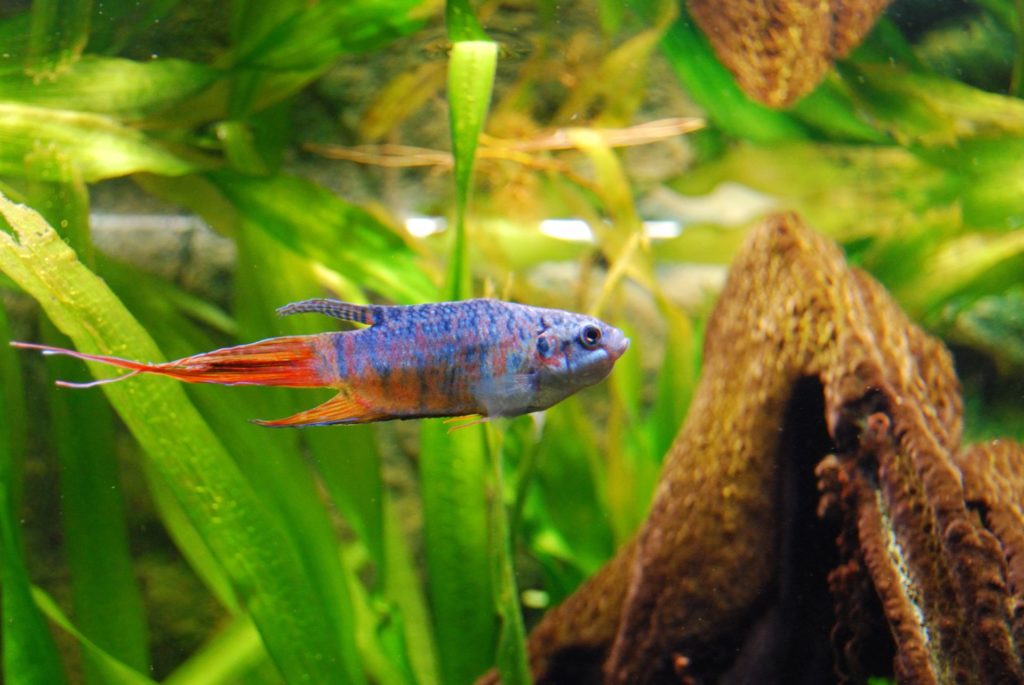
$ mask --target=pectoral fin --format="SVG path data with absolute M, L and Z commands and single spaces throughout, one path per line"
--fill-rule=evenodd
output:
M 338 424 L 351 424 L 366 423 L 394 418 L 386 413 L 361 401 L 344 388 L 337 395 L 320 405 L 285 418 L 274 420 L 255 420 L 252 422 L 263 426 L 276 427 L 299 427 Z
M 463 416 L 449 417 L 442 422 L 449 426 L 447 432 L 449 434 L 455 431 L 475 425 L 483 424 L 491 420 L 490 416 L 471 415 L 467 416 Z
M 484 408 L 488 417 L 503 416 L 515 416 L 535 409 L 537 390 L 537 378 L 535 374 L 507 374 L 483 380 L 476 387 L 476 398 L 480 406 Z

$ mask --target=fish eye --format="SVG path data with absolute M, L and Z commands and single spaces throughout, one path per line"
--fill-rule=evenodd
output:
M 585 349 L 595 349 L 601 341 L 602 333 L 600 328 L 592 324 L 587 324 L 580 329 L 579 340 Z

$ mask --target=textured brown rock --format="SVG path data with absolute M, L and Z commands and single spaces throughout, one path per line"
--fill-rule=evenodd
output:
M 967 448 L 955 458 L 963 475 L 964 489 L 968 506 L 978 512 L 980 524 L 996 538 L 999 548 L 999 554 L 1007 560 L 1008 567 L 1007 578 L 1009 593 L 1007 609 L 1011 617 L 1014 640 L 1018 647 L 1024 644 L 1024 447 L 1011 441 L 999 440 Z
M 1021 655 L 1024 619 L 1024 450 L 1008 442 L 994 443 L 959 452 L 962 406 L 948 351 L 910 322 L 875 280 L 846 266 L 838 249 L 788 215 L 771 220 L 754 232 L 737 258 L 708 326 L 703 374 L 688 417 L 666 459 L 649 517 L 635 539 L 606 568 L 542 620 L 530 637 L 531 663 L 539 682 L 671 683 L 740 682 L 774 683 L 852 681 L 891 672 L 903 683 L 1024 683 Z
M 839 0 L 689 0 L 690 13 L 707 36 L 720 60 L 735 76 L 740 86 L 748 96 L 770 106 L 783 107 L 791 104 L 810 91 L 820 82 L 833 61 L 849 53 L 869 31 L 890 0 L 861 0 L 854 2 Z

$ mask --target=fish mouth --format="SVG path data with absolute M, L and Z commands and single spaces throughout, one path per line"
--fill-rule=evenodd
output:
M 610 345 L 608 349 L 610 358 L 613 362 L 618 360 L 628 349 L 630 345 L 631 340 L 623 335 L 620 335 L 620 340 L 616 342 L 619 344 Z

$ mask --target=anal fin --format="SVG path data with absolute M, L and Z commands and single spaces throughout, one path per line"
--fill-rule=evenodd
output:
M 351 424 L 366 423 L 394 418 L 384 412 L 361 402 L 347 391 L 343 389 L 336 395 L 320 405 L 285 418 L 274 420 L 252 420 L 255 424 L 271 427 L 299 427 L 338 424 Z

